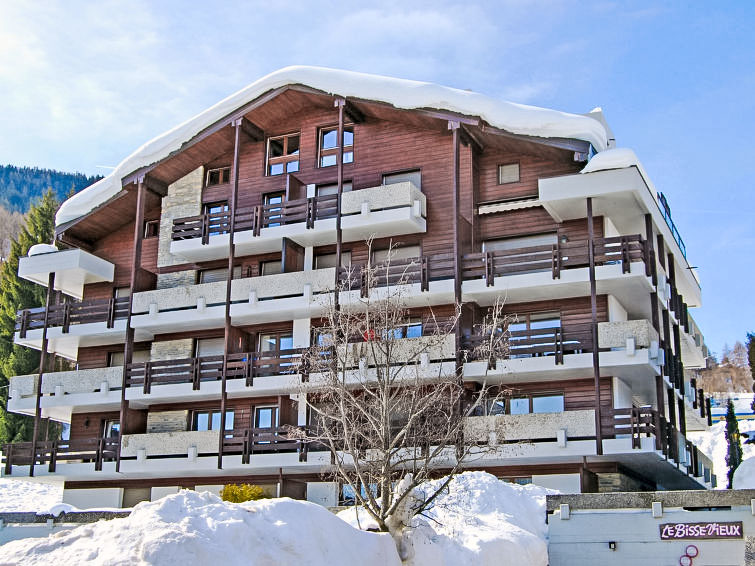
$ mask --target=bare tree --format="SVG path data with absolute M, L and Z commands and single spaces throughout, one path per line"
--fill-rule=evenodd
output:
M 306 398 L 312 417 L 310 427 L 295 434 L 314 446 L 323 446 L 331 452 L 334 479 L 350 489 L 355 500 L 376 522 L 381 530 L 391 532 L 400 546 L 401 533 L 413 516 L 428 508 L 460 468 L 480 457 L 487 447 L 464 443 L 465 417 L 479 413 L 484 405 L 493 401 L 486 383 L 474 390 L 465 388 L 460 369 L 464 354 L 457 358 L 454 330 L 459 321 L 460 307 L 454 307 L 452 316 L 436 317 L 432 308 L 426 308 L 420 324 L 410 322 L 409 296 L 419 260 L 393 260 L 389 258 L 383 265 L 348 268 L 339 290 L 342 298 L 340 309 L 330 303 L 312 346 L 301 361 L 308 366 L 310 378 L 302 387 L 301 398 Z M 505 356 L 507 328 L 496 318 L 502 311 L 498 307 L 484 323 L 487 339 L 479 339 L 474 350 L 476 359 L 492 359 Z M 448 477 L 435 491 L 419 500 L 412 489 L 419 484 L 440 474 Z

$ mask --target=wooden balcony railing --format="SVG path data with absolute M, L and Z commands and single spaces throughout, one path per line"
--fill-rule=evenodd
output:
M 3 446 L 5 474 L 12 475 L 12 466 L 16 465 L 47 464 L 49 473 L 55 473 L 57 463 L 61 461 L 82 463 L 93 462 L 96 471 L 101 471 L 103 461 L 111 461 L 116 458 L 119 448 L 119 438 L 93 438 L 70 441 L 63 440 L 49 441 L 37 441 L 36 446 L 36 454 L 32 454 L 32 442 L 12 443 Z
M 477 279 L 485 279 L 487 285 L 492 286 L 496 277 L 525 273 L 544 272 L 550 271 L 554 279 L 560 278 L 561 271 L 565 269 L 581 268 L 589 266 L 588 240 L 582 240 L 550 245 L 533 246 L 516 249 L 467 254 L 462 257 L 462 276 L 464 280 Z M 639 235 L 625 236 L 595 239 L 595 265 L 621 264 L 623 273 L 629 273 L 631 262 L 642 261 L 646 263 L 646 275 L 650 275 L 649 251 L 645 240 Z
M 341 278 L 344 283 L 344 287 L 352 290 L 359 289 L 362 297 L 366 297 L 371 288 L 391 286 L 403 284 L 420 284 L 421 291 L 428 291 L 430 282 L 440 280 L 454 278 L 454 262 L 452 254 L 437 254 L 413 258 L 392 260 L 373 265 L 369 269 L 363 264 L 354 264 L 350 267 L 341 269 Z
M 252 231 L 255 236 L 259 236 L 262 228 L 301 223 L 306 223 L 306 228 L 313 228 L 316 220 L 335 218 L 337 211 L 337 195 L 325 195 L 294 200 L 276 204 L 266 204 L 253 207 L 240 208 L 236 212 L 235 232 Z M 208 244 L 210 236 L 230 233 L 230 211 L 222 211 L 174 219 L 172 231 L 172 241 L 201 238 L 201 244 Z
M 89 323 L 106 322 L 107 328 L 113 328 L 115 320 L 127 318 L 129 301 L 128 297 L 121 297 L 102 300 L 92 300 L 54 305 L 50 307 L 48 318 L 48 327 L 61 327 L 64 333 L 69 332 L 70 326 L 75 325 Z M 45 307 L 40 307 L 18 311 L 16 321 L 16 331 L 19 332 L 21 338 L 25 338 L 28 331 L 43 328 L 45 318 Z
M 592 333 L 590 324 L 577 324 L 565 329 L 561 327 L 554 327 L 519 330 L 506 330 L 505 335 L 508 339 L 508 350 L 503 359 L 553 356 L 556 364 L 562 364 L 564 354 L 592 352 Z M 479 360 L 488 355 L 483 344 L 488 340 L 490 336 L 472 335 L 464 339 L 463 345 L 467 353 L 467 359 L 471 361 Z M 489 364 L 494 367 L 496 359 L 488 359 Z
M 150 394 L 152 384 L 170 384 L 191 383 L 194 390 L 199 390 L 202 382 L 222 380 L 224 365 L 224 355 L 132 363 L 126 365 L 126 387 L 142 386 L 145 394 Z M 306 365 L 302 363 L 302 349 L 289 349 L 274 351 L 239 353 L 229 354 L 226 364 L 226 379 L 245 379 L 248 386 L 252 386 L 255 377 L 300 373 L 307 374 Z
M 299 452 L 299 461 L 304 462 L 307 458 L 307 443 L 291 435 L 291 427 L 277 427 L 275 428 L 252 428 L 241 431 L 235 431 L 233 435 L 225 437 L 223 441 L 223 455 L 242 455 L 242 464 L 249 464 L 252 455 L 256 453 L 266 453 Z

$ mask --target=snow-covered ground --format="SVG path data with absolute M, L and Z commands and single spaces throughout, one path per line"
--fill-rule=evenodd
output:
M 63 490 L 62 483 L 53 484 L 0 478 L 0 511 L 8 512 L 23 511 L 34 511 L 40 513 L 49 511 L 61 503 Z
M 696 432 L 688 432 L 687 437 L 696 444 L 701 451 L 711 458 L 718 481 L 717 489 L 727 489 L 727 467 L 726 462 L 727 446 L 725 436 L 726 422 L 722 421 L 711 426 L 708 431 Z M 755 420 L 743 420 L 738 423 L 740 433 L 755 433 Z M 742 436 L 743 459 L 755 457 L 755 444 L 744 444 L 747 438 Z
M 265 566 L 283 564 L 385 566 L 400 566 L 401 562 L 393 540 L 389 535 L 361 531 L 349 525 L 356 518 L 353 511 L 336 515 L 316 504 L 284 498 L 237 504 L 223 502 L 215 495 L 186 490 L 159 500 L 138 504 L 129 517 L 89 524 L 42 539 L 23 539 L 0 546 L 0 564 L 112 565 L 143 564 L 188 566 L 210 564 Z M 507 484 L 484 472 L 468 472 L 457 477 L 425 517 L 416 517 L 410 535 L 414 566 L 516 565 L 547 566 L 544 488 Z

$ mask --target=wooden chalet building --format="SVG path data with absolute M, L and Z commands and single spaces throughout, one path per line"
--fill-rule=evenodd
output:
M 474 416 L 470 428 L 502 449 L 474 466 L 515 482 L 532 482 L 570 492 L 711 487 L 711 464 L 684 435 L 707 425 L 705 398 L 685 369 L 705 366 L 702 338 L 687 309 L 701 305 L 700 289 L 664 197 L 657 192 L 631 151 L 618 149 L 600 110 L 583 116 L 517 105 L 437 85 L 327 69 L 294 67 L 275 72 L 140 148 L 106 178 L 66 201 L 58 212 L 55 246 L 37 245 L 19 267 L 19 275 L 52 289 L 46 307 L 19 312 L 15 343 L 42 351 L 42 368 L 56 356 L 69 360 L 73 369 L 12 378 L 8 410 L 70 424 L 67 438 L 4 446 L 4 476 L 64 481 L 64 500 L 78 506 L 125 506 L 186 488 L 216 490 L 230 482 L 256 483 L 275 493 L 334 505 L 342 496 L 339 486 L 328 481 L 329 453 L 306 449 L 276 433 L 284 425 L 307 426 L 307 405 L 295 388 L 294 360 L 312 339 L 311 327 L 332 297 L 338 265 L 380 264 L 390 243 L 399 244 L 396 260 L 416 261 L 408 295 L 417 316 L 407 321 L 407 336 L 422 337 L 422 313 L 431 307 L 439 315 L 463 303 L 458 343 L 473 340 L 474 324 L 500 295 L 516 321 L 511 327 L 511 354 L 489 370 L 487 360 L 467 360 L 462 371 L 470 389 L 487 373 L 487 381 L 515 392 L 498 414 Z M 503 417 L 508 424 L 502 437 L 488 434 Z M 341 303 L 361 291 L 340 293 Z M 364 240 L 374 237 L 371 258 Z

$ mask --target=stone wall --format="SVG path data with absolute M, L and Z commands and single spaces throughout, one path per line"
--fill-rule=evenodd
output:
M 157 361 L 188 358 L 193 357 L 194 342 L 192 338 L 154 342 L 151 344 L 150 361 Z
M 147 433 L 179 432 L 186 431 L 188 422 L 188 410 L 174 410 L 172 411 L 149 412 L 147 416 Z
M 204 168 L 200 167 L 169 186 L 167 195 L 163 198 L 160 225 L 157 266 L 163 267 L 185 263 L 183 259 L 173 256 L 170 252 L 173 219 L 201 214 L 201 203 Z M 157 288 L 167 288 L 182 284 L 191 284 L 195 282 L 196 272 L 191 271 L 172 274 L 158 274 Z

